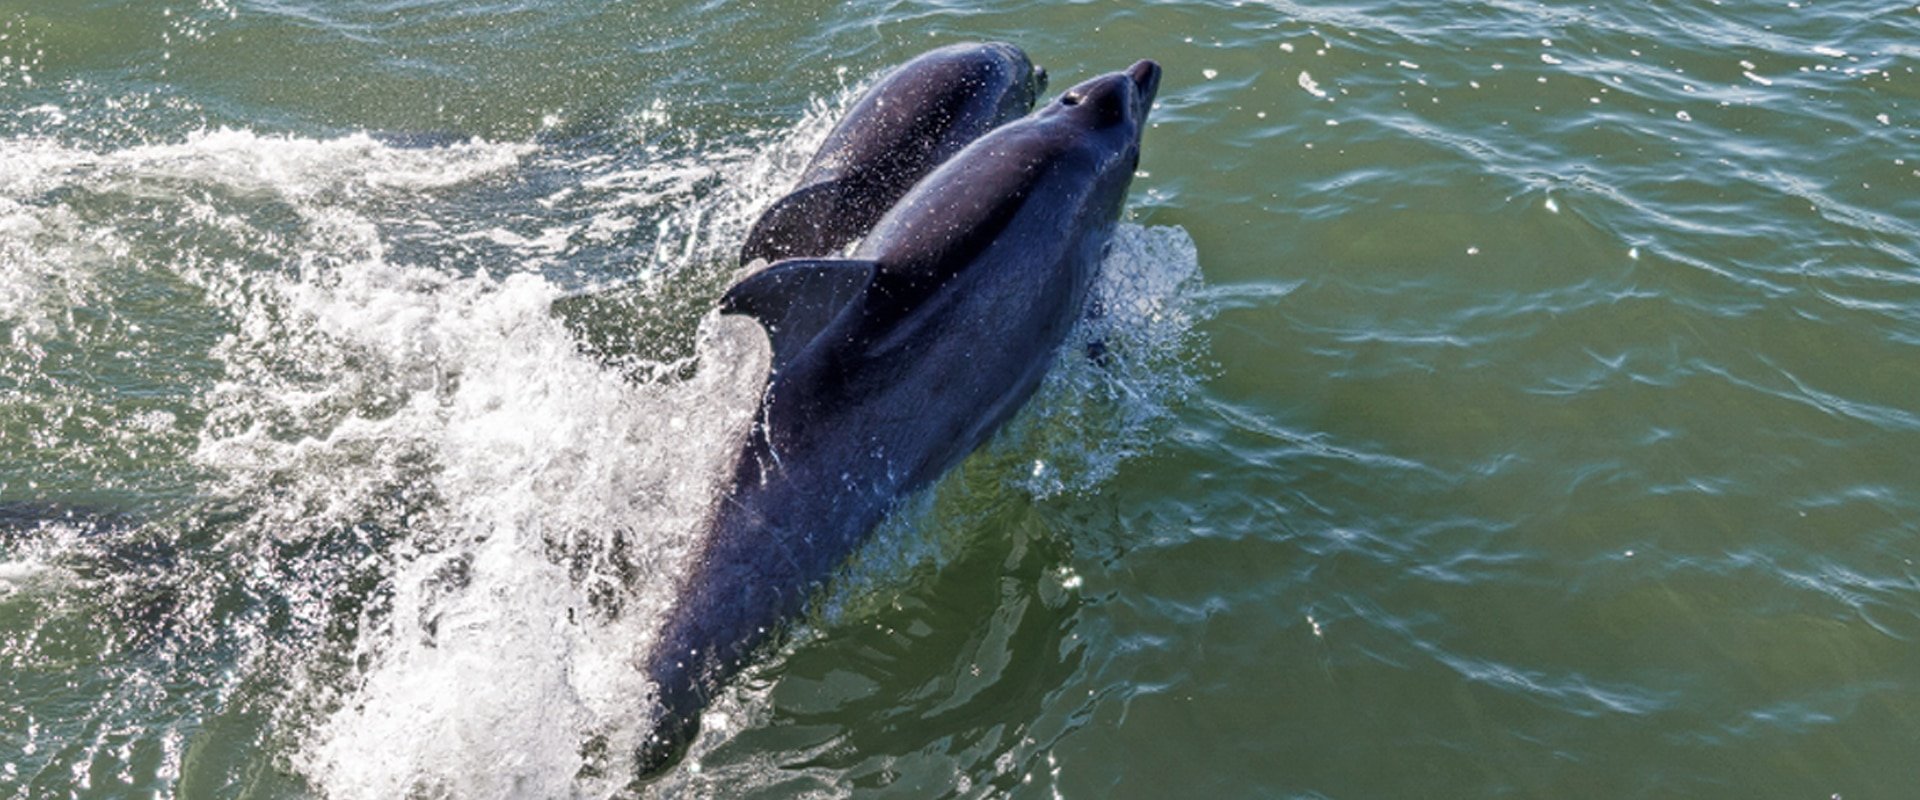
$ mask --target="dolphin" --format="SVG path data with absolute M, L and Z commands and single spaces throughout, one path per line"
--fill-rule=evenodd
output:
M 849 258 L 789 259 L 740 280 L 720 300 L 721 313 L 750 316 L 767 329 L 773 353 L 769 378 L 727 489 L 715 506 L 694 559 L 643 665 L 654 690 L 649 729 L 637 755 L 641 780 L 670 768 L 698 733 L 700 713 L 710 700 L 805 604 L 902 497 L 927 486 L 989 439 L 1033 394 L 1084 308 L 1137 166 L 1141 133 L 1159 82 L 1160 67 L 1144 59 L 1126 70 L 1082 82 L 1030 116 L 987 133 L 937 168 L 887 212 Z
M 840 255 L 850 243 L 865 236 L 878 219 L 923 176 L 987 131 L 1027 114 L 1046 85 L 1048 75 L 1015 45 L 994 42 L 954 44 L 929 51 L 894 69 L 861 96 L 812 157 L 794 190 L 767 208 L 752 226 L 740 253 L 740 265 L 790 258 Z M 610 290 L 596 289 L 558 298 L 551 307 L 581 341 L 583 351 L 614 364 L 637 352 L 633 332 L 635 295 L 631 286 Z M 375 133 L 373 138 L 396 146 L 423 147 L 449 143 L 441 134 Z M 655 353 L 648 360 L 674 360 Z
M 931 50 L 898 67 L 869 89 L 828 135 L 803 172 L 796 189 L 769 207 L 751 229 L 742 248 L 740 262 L 838 255 L 847 245 L 858 239 L 921 178 L 987 131 L 1027 114 L 1046 85 L 1046 73 L 1015 45 L 996 42 L 955 44 Z

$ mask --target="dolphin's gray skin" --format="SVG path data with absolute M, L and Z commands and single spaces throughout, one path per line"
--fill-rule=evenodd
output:
M 904 495 L 926 486 L 987 440 L 1034 392 L 1083 308 L 1137 166 L 1141 130 L 1158 86 L 1159 66 L 1143 60 L 1128 70 L 1083 82 L 1031 116 L 988 133 L 929 175 L 881 219 L 850 259 L 783 260 L 745 279 L 724 295 L 721 311 L 753 316 L 768 329 L 774 355 L 770 378 L 728 490 L 715 509 L 695 562 L 644 665 L 656 689 L 653 729 L 638 753 L 642 778 L 670 767 L 698 732 L 699 715 L 712 696 L 793 616 Z
M 832 130 L 803 173 L 796 189 L 767 209 L 749 232 L 739 262 L 839 255 L 848 244 L 861 237 L 921 178 L 989 130 L 1026 115 L 1047 83 L 1045 70 L 1035 67 L 1023 51 L 1009 43 L 960 43 L 935 49 L 901 65 L 867 91 Z

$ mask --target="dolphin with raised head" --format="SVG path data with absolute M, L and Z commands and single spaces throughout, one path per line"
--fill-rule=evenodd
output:
M 1084 308 L 1138 163 L 1140 136 L 1161 75 L 1157 64 L 1142 60 L 1129 69 L 1083 82 L 1028 117 L 988 133 L 933 171 L 882 217 L 850 258 L 796 259 L 776 263 L 734 285 L 719 303 L 722 313 L 750 315 L 768 330 L 773 356 L 769 380 L 727 489 L 713 512 L 692 566 L 644 663 L 655 690 L 650 731 L 637 756 L 643 779 L 670 767 L 698 733 L 701 710 L 806 603 L 903 496 L 927 486 L 989 439 L 1033 394 Z
M 741 251 L 740 262 L 837 255 L 868 232 L 872 225 L 922 178 L 980 136 L 1005 123 L 1025 116 L 1046 87 L 1046 75 L 1015 45 L 995 42 L 954 44 L 931 50 L 894 69 L 866 92 L 832 130 L 805 169 L 795 190 L 769 206 L 752 228 Z

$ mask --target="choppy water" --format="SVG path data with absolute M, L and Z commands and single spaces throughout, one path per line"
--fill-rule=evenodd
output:
M 16 0 L 0 5 L 0 668 L 0 797 L 595 797 L 623 795 L 644 685 L 636 668 L 767 358 L 753 330 L 704 318 L 752 215 L 786 189 L 813 145 L 874 73 L 939 43 L 996 37 L 1021 44 L 1063 85 L 1150 56 L 1168 68 L 1118 246 L 1103 281 L 1110 365 L 1067 359 L 1008 432 L 884 526 L 795 634 L 717 705 L 688 765 L 642 793 L 660 796 L 1920 797 L 1920 8 L 1886 3 L 972 4 L 696 4 Z

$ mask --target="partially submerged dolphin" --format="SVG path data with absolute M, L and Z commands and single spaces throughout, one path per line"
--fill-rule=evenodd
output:
M 1082 311 L 1136 168 L 1142 129 L 1157 88 L 1161 69 L 1149 60 L 1083 83 L 1028 117 L 988 133 L 927 176 L 879 221 L 851 258 L 783 260 L 739 282 L 720 301 L 723 313 L 751 315 L 767 329 L 774 354 L 768 384 L 726 493 L 716 507 L 692 568 L 644 665 L 656 692 L 652 730 L 637 754 L 643 778 L 668 768 L 697 734 L 701 710 L 867 537 L 898 499 L 931 483 L 991 437 L 1032 395 Z
M 1027 114 L 1046 85 L 1046 75 L 1015 45 L 995 42 L 955 44 L 932 50 L 898 67 L 868 90 L 829 134 L 804 171 L 796 189 L 769 207 L 749 231 L 739 262 L 836 255 L 861 236 L 919 180 L 987 131 Z

